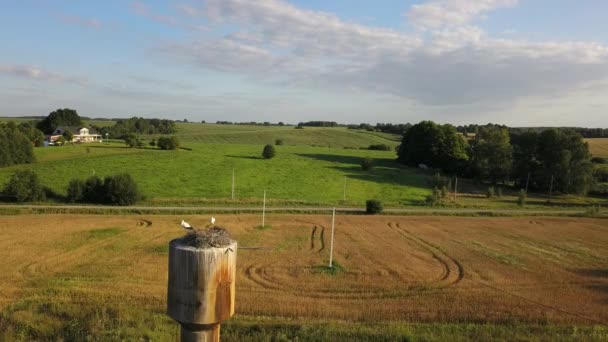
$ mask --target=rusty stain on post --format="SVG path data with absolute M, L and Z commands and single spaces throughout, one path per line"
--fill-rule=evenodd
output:
M 233 241 L 228 246 L 198 248 L 185 244 L 183 239 L 177 239 L 170 242 L 167 310 L 169 315 L 181 324 L 181 341 L 219 341 L 220 323 L 234 315 L 237 243 Z

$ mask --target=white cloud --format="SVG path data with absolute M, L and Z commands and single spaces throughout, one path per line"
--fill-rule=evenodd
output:
M 518 0 L 434 0 L 421 4 L 413 5 L 410 10 L 405 15 L 411 23 L 417 27 L 423 29 L 438 29 L 443 27 L 458 26 L 467 24 L 473 20 L 486 13 L 500 8 L 511 7 L 518 5 Z
M 87 28 L 99 29 L 103 26 L 101 21 L 97 19 L 93 18 L 85 18 L 78 16 L 73 16 L 63 15 L 58 18 L 63 22 L 69 24 L 76 25 Z
M 436 1 L 414 6 L 407 16 L 415 14 L 419 24 L 434 30 L 415 35 L 389 29 L 350 23 L 328 13 L 301 9 L 282 0 L 206 0 L 203 8 L 192 9 L 206 13 L 207 19 L 220 27 L 230 27 L 229 33 L 213 38 L 207 36 L 181 41 L 166 42 L 161 48 L 165 55 L 202 68 L 248 76 L 260 81 L 315 89 L 350 90 L 394 95 L 426 105 L 439 106 L 470 104 L 498 104 L 507 105 L 525 96 L 552 96 L 565 93 L 588 83 L 608 78 L 608 49 L 600 44 L 581 42 L 534 42 L 493 38 L 478 27 L 465 25 L 476 17 L 496 8 L 517 5 L 516 0 L 450 1 Z
M 0 65 L 0 74 L 6 74 L 27 79 L 41 81 L 49 81 L 54 82 L 69 83 L 83 86 L 87 84 L 87 80 L 80 78 L 66 75 L 46 70 L 37 66 L 29 65 Z

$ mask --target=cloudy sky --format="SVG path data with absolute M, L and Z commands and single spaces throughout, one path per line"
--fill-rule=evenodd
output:
M 120 117 L 139 116 L 212 121 L 283 121 L 330 120 L 349 123 L 370 122 L 415 122 L 425 119 L 456 124 L 497 122 L 514 126 L 565 126 L 608 127 L 608 0 L 439 0 L 417 1 L 395 0 L 226 0 L 112 1 L 22 0 L 3 2 L 0 19 L 0 116 L 43 115 L 59 107 L 76 108 L 80 114 L 92 117 Z

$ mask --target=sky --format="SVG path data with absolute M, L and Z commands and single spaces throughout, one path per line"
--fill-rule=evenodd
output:
M 493 122 L 513 126 L 557 126 L 608 127 L 608 10 L 608 0 L 437 0 L 417 1 L 395 0 L 198 0 L 132 1 L 22 0 L 3 2 L 0 19 L 0 116 L 46 115 L 57 108 L 75 108 L 81 116 L 115 118 L 137 116 L 213 122 L 218 120 L 298 123 L 311 120 L 337 121 L 341 123 L 414 122 L 429 120 L 456 125 Z

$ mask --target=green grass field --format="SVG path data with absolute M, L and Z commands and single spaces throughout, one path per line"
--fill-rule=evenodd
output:
M 177 202 L 186 198 L 231 198 L 232 169 L 236 171 L 236 199 L 245 200 L 262 197 L 265 189 L 269 199 L 316 204 L 347 204 L 362 205 L 367 198 L 378 198 L 392 205 L 415 204 L 423 200 L 429 191 L 426 187 L 426 176 L 403 167 L 394 161 L 395 152 L 357 150 L 304 146 L 277 146 L 277 156 L 269 161 L 260 157 L 262 145 L 187 143 L 192 150 L 165 151 L 149 149 L 132 149 L 116 144 L 77 145 L 36 149 L 38 163 L 0 169 L 0 184 L 4 184 L 15 170 L 29 168 L 35 170 L 44 184 L 63 194 L 70 179 L 87 177 L 94 174 L 102 177 L 121 172 L 128 172 L 134 177 L 146 196 L 151 199 L 173 201 Z M 358 163 L 364 157 L 373 157 L 376 167 L 370 171 L 362 171 Z M 346 202 L 342 201 L 346 182 Z
M 194 123 L 176 123 L 182 146 L 192 150 L 162 151 L 150 148 L 133 150 L 120 143 L 77 145 L 34 149 L 38 160 L 35 164 L 17 166 L 0 169 L 0 186 L 4 185 L 15 170 L 30 169 L 36 171 L 44 184 L 62 195 L 69 181 L 75 178 L 84 179 L 94 174 L 103 177 L 125 171 L 134 177 L 147 199 L 144 203 L 152 205 L 200 205 L 226 204 L 233 205 L 259 203 L 266 189 L 269 205 L 321 205 L 362 206 L 367 199 L 380 199 L 386 206 L 393 207 L 420 205 L 430 192 L 427 174 L 417 169 L 405 167 L 395 162 L 396 153 L 392 151 L 371 151 L 364 149 L 372 144 L 398 145 L 400 137 L 389 134 L 342 128 L 313 128 L 296 129 L 292 126 L 223 125 Z M 461 179 L 461 195 L 457 203 L 444 200 L 443 206 L 487 209 L 516 208 L 516 193 L 505 190 L 505 197 L 489 199 L 484 198 L 485 187 Z M 547 196 L 530 194 L 527 207 L 531 209 L 572 205 L 583 206 L 597 204 L 606 200 L 573 196 L 554 196 L 549 204 Z M 277 156 L 271 160 L 262 160 L 260 156 L 264 144 L 273 144 L 279 138 L 285 144 L 277 147 Z M 374 158 L 375 168 L 370 171 L 362 171 L 359 164 L 364 157 Z M 231 200 L 231 184 L 233 169 L 236 177 L 235 200 Z M 156 136 L 142 136 L 146 144 Z M 110 121 L 97 121 L 104 125 Z
M 317 146 L 337 148 L 356 148 L 367 147 L 372 144 L 385 144 L 395 147 L 401 141 L 399 136 L 378 132 L 370 132 L 359 130 L 350 130 L 342 127 L 334 128 L 326 128 L 306 127 L 302 129 L 296 129 L 292 126 L 269 126 L 237 125 L 226 125 L 191 123 L 177 123 L 178 135 L 185 144 L 197 142 L 203 143 L 226 144 L 274 144 L 276 139 L 282 139 L 285 145 L 298 145 Z

